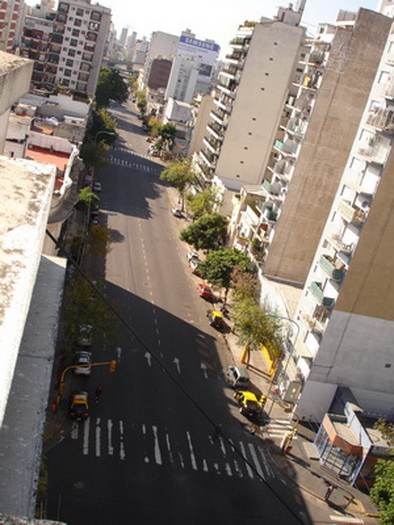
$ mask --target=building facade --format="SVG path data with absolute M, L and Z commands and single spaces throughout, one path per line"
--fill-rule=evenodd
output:
M 8 52 L 12 51 L 14 47 L 16 37 L 18 21 L 23 4 L 24 4 L 23 0 L 0 0 L 0 50 Z

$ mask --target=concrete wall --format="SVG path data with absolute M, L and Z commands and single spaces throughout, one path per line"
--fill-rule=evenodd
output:
M 352 146 L 390 29 L 392 21 L 380 14 L 361 9 L 354 30 L 338 29 L 332 47 L 327 67 L 297 163 L 266 260 L 264 272 L 267 276 L 304 284 L 310 268 Z
M 191 158 L 194 153 L 200 150 L 202 146 L 202 141 L 206 134 L 206 126 L 210 120 L 210 113 L 214 107 L 213 99 L 211 95 L 206 95 L 202 97 L 196 120 L 193 129 L 191 142 L 189 146 L 188 154 Z
M 299 52 L 299 48 L 303 35 L 303 29 L 286 25 L 279 22 L 267 21 L 255 27 L 243 70 L 241 80 L 236 92 L 236 97 L 216 168 L 216 175 L 223 179 L 233 179 L 238 184 L 259 184 L 263 177 L 276 134 L 288 91 L 288 88 Z

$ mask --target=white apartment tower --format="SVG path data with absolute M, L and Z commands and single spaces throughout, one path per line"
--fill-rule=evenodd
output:
M 292 83 L 300 69 L 299 62 L 301 58 L 305 33 L 304 29 L 298 26 L 301 14 L 291 11 L 293 25 L 277 20 L 262 18 L 259 22 L 247 23 L 239 27 L 235 37 L 230 43 L 231 53 L 226 56 L 224 68 L 220 72 L 216 89 L 215 103 L 216 107 L 212 113 L 203 147 L 199 153 L 197 169 L 209 181 L 216 175 L 227 190 L 238 192 L 243 185 L 261 183 L 269 161 L 273 144 L 278 133 L 279 126 L 284 116 L 285 106 L 289 93 L 295 94 L 296 90 Z M 225 201 L 223 211 L 227 212 Z

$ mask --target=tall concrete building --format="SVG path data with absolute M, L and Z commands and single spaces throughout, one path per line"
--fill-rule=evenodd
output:
M 15 42 L 18 20 L 24 3 L 23 0 L 0 0 L 0 50 L 10 52 L 12 51 Z
M 394 418 L 394 351 L 392 347 L 394 332 L 394 293 L 392 285 L 394 266 L 391 255 L 394 249 L 393 179 L 394 155 L 392 140 L 394 132 L 394 41 L 392 20 L 386 19 L 379 24 L 380 31 L 386 31 L 387 41 L 376 71 L 371 91 L 363 106 L 362 114 L 346 159 L 342 175 L 337 184 L 337 190 L 313 259 L 296 315 L 296 320 L 300 327 L 299 345 L 304 357 L 298 355 L 296 363 L 306 382 L 296 412 L 304 418 L 320 421 L 330 406 L 338 386 L 348 386 L 366 413 L 386 419 Z M 373 14 L 360 11 L 359 17 L 368 17 L 370 32 Z M 369 54 L 361 53 L 364 62 Z M 340 129 L 333 129 L 332 133 L 340 134 Z M 377 40 L 380 32 L 373 31 Z
M 263 18 L 257 23 L 246 23 L 239 28 L 234 39 L 230 42 L 231 52 L 226 58 L 224 68 L 219 75 L 215 100 L 216 108 L 212 113 L 203 147 L 200 152 L 197 165 L 199 172 L 209 181 L 215 176 L 228 191 L 237 193 L 244 184 L 261 184 L 269 161 L 274 141 L 278 134 L 279 126 L 284 116 L 286 100 L 290 93 L 295 94 L 294 80 L 300 69 L 299 63 L 301 58 L 305 36 L 305 30 L 299 26 L 301 14 L 289 8 L 280 11 L 278 18 L 274 20 Z M 223 207 L 225 213 L 230 209 L 225 199 Z
M 96 4 L 91 5 L 90 0 L 61 0 L 58 5 L 57 11 L 37 17 L 36 12 L 26 19 L 24 34 L 22 39 L 21 54 L 36 61 L 35 69 L 32 82 L 35 87 L 50 89 L 57 85 L 61 85 L 73 91 L 83 94 L 93 95 L 95 91 L 110 23 L 111 13 L 109 8 Z
M 280 214 L 271 236 L 264 264 L 264 274 L 268 277 L 303 285 L 310 269 L 316 248 L 326 222 L 353 142 L 358 132 L 358 126 L 364 110 L 391 24 L 390 19 L 378 13 L 362 9 L 354 18 L 353 27 L 343 27 L 344 12 L 340 12 L 338 22 L 342 27 L 335 28 L 335 35 L 331 43 L 322 41 L 322 33 L 317 33 L 317 38 L 309 42 L 310 47 L 304 63 L 305 69 L 299 80 L 299 89 L 295 100 L 288 100 L 290 115 L 288 123 L 283 126 L 283 135 L 276 145 L 274 162 L 264 178 L 263 184 L 268 199 L 274 199 L 278 184 L 285 190 L 283 204 L 280 208 Z
M 172 60 L 176 53 L 179 41 L 179 37 L 163 32 L 158 31 L 152 33 L 149 45 L 146 51 L 143 74 L 141 78 L 141 87 L 143 88 L 147 86 L 153 61 L 158 58 Z

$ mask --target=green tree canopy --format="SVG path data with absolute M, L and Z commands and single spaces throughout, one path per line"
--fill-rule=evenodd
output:
M 224 240 L 227 232 L 227 219 L 223 216 L 217 213 L 213 213 L 201 217 L 180 232 L 180 239 L 188 244 L 193 246 L 197 249 L 210 250 L 216 250 Z
M 92 190 L 89 186 L 87 186 L 79 190 L 79 194 L 78 195 L 79 199 L 79 203 L 81 203 L 83 207 L 88 207 L 95 202 L 98 202 L 100 199 Z
M 87 142 L 82 145 L 80 152 L 80 156 L 87 167 L 93 167 L 97 168 L 99 167 L 103 167 L 107 165 L 107 154 L 109 146 L 103 143 L 103 142 L 96 145 L 90 142 Z
M 390 525 L 394 523 L 394 461 L 384 460 L 378 460 L 375 470 L 375 481 L 370 492 L 370 496 L 376 505 L 380 513 L 379 519 L 380 525 Z M 387 440 L 390 446 L 394 447 L 394 424 L 386 421 L 378 421 L 376 426 L 382 433 Z
M 182 211 L 184 207 L 184 199 L 185 193 L 188 187 L 197 181 L 197 176 L 191 164 L 191 160 L 187 158 L 177 160 L 169 164 L 165 170 L 163 170 L 160 176 L 160 180 L 166 181 L 177 189 L 182 202 Z
M 217 200 L 217 193 L 212 187 L 208 187 L 204 189 L 204 190 L 197 194 L 189 194 L 187 197 L 189 207 L 192 212 L 194 217 L 198 218 L 206 214 L 212 214 Z
M 121 103 L 127 100 L 128 96 L 128 84 L 123 80 L 118 71 L 111 70 L 104 68 L 100 70 L 95 96 L 96 103 L 98 107 L 104 107 L 108 106 L 111 99 Z
M 249 258 L 241 252 L 232 248 L 224 247 L 218 250 L 210 252 L 205 259 L 198 266 L 201 276 L 214 286 L 222 287 L 228 290 L 231 284 L 231 278 L 234 268 L 238 268 L 244 272 L 251 272 L 252 270 Z M 193 224 L 196 224 L 205 218 L 203 217 Z
M 164 147 L 170 150 L 172 149 L 174 143 L 176 132 L 176 128 L 173 124 L 167 123 L 158 127 L 158 136 L 162 139 Z
M 96 111 L 93 111 L 92 120 L 92 124 L 89 131 L 89 134 L 93 142 L 96 142 L 96 136 L 99 142 L 104 142 L 107 144 L 111 144 L 115 141 L 117 136 L 116 129 L 116 121 L 113 119 L 105 108 L 102 108 Z
M 262 344 L 271 351 L 280 352 L 283 344 L 282 339 L 282 327 L 278 318 L 268 316 L 266 312 L 254 298 L 250 297 L 245 297 L 241 300 L 236 302 L 234 306 L 234 325 L 236 330 L 239 335 L 239 344 L 246 346 L 250 350 L 258 350 Z

